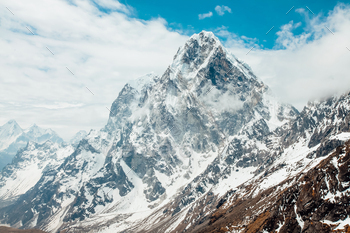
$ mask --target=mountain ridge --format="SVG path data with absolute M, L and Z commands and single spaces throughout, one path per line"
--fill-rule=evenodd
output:
M 0 210 L 3 222 L 23 228 L 37 227 L 48 232 L 175 232 L 190 232 L 214 223 L 225 217 L 225 212 L 220 212 L 234 197 L 251 199 L 290 176 L 294 178 L 300 171 L 307 171 L 327 156 L 337 147 L 342 145 L 345 136 L 339 134 L 349 131 L 349 97 L 345 95 L 339 98 L 308 106 L 300 113 L 291 105 L 281 104 L 273 97 L 269 88 L 255 76 L 250 68 L 227 51 L 212 33 L 202 32 L 191 37 L 178 51 L 173 61 L 162 75 L 149 74 L 125 85 L 111 106 L 107 125 L 100 130 L 92 130 L 80 140 L 71 152 L 66 153 L 60 164 L 46 168 L 35 185 L 10 205 Z M 246 229 L 243 223 L 236 227 L 242 230 Z M 27 213 L 23 217 L 18 213 Z
M 56 132 L 51 129 L 45 129 L 41 128 L 35 124 L 26 129 L 22 129 L 15 120 L 12 119 L 0 127 L 0 170 L 12 161 L 13 158 L 16 154 L 19 149 L 25 147 L 28 142 L 32 141 L 40 143 L 47 141 L 45 140 L 50 140 L 54 142 L 61 143 L 65 141 L 58 136 Z

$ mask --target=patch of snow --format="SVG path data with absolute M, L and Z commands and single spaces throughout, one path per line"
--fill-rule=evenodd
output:
M 294 211 L 296 216 L 296 219 L 301 228 L 301 232 L 300 230 L 301 233 L 304 227 L 304 222 L 301 217 L 297 214 L 297 207 L 295 203 L 294 207 Z
M 322 220 L 321 222 L 328 225 L 337 225 L 337 227 L 333 230 L 339 230 L 337 231 L 345 230 L 345 226 L 348 225 L 350 228 L 350 216 L 347 216 L 347 218 L 343 220 L 339 220 L 335 222 L 333 222 L 329 220 Z
M 343 132 L 339 134 L 334 136 L 330 137 L 331 141 L 333 139 L 337 139 L 342 141 L 346 141 L 350 139 L 350 132 Z

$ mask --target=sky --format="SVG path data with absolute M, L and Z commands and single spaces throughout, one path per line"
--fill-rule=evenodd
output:
M 350 3 L 346 1 L 216 1 L 153 1 L 75 0 L 52 0 L 10 1 L 0 0 L 0 126 L 11 119 L 15 119 L 23 129 L 35 123 L 43 128 L 52 128 L 67 141 L 79 130 L 101 129 L 106 123 L 109 113 L 107 109 L 117 97 L 119 92 L 128 81 L 152 72 L 161 75 L 170 63 L 178 48 L 183 45 L 190 36 L 203 30 L 212 31 L 235 56 L 249 64 L 255 74 L 268 85 L 281 101 L 292 104 L 300 110 L 308 101 L 350 91 Z

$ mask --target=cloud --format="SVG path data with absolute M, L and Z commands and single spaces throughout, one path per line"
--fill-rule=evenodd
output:
M 32 106 L 35 107 L 40 108 L 53 109 L 57 109 L 72 108 L 81 107 L 84 105 L 80 103 L 79 104 L 69 103 L 55 103 L 53 104 L 36 104 Z
M 317 15 L 309 18 L 307 11 L 299 9 L 295 11 L 305 16 L 306 27 L 304 32 L 296 35 L 293 30 L 300 27 L 300 23 L 291 21 L 285 25 L 281 26 L 276 34 L 278 36 L 275 47 L 269 50 L 264 50 L 254 38 L 249 41 L 228 32 L 227 29 L 221 29 L 222 34 L 226 33 L 226 46 L 239 58 L 243 60 L 250 65 L 256 75 L 272 88 L 273 92 L 283 101 L 294 105 L 301 110 L 304 105 L 310 100 L 323 98 L 334 94 L 338 94 L 350 91 L 350 50 L 350 30 L 350 5 L 338 4 L 327 16 Z M 254 49 L 247 55 L 247 54 L 253 43 L 255 45 Z M 333 34 L 326 28 L 328 27 L 334 34 Z
M 127 14 L 131 14 L 134 12 L 133 8 L 130 7 L 126 5 L 120 3 L 120 2 L 113 0 L 94 0 L 94 3 L 100 7 L 108 11 L 119 11 Z
M 224 15 L 226 11 L 230 13 L 231 13 L 231 9 L 227 6 L 222 5 L 222 6 L 217 5 L 215 8 L 215 12 L 216 11 L 218 15 L 222 16 Z
M 0 8 L 0 48 L 0 84 L 1 88 L 0 97 L 0 125 L 13 118 L 24 128 L 34 123 L 51 128 L 67 139 L 79 130 L 99 129 L 106 124 L 109 114 L 107 109 L 116 98 L 119 92 L 128 80 L 136 78 L 152 71 L 158 74 L 162 74 L 170 63 L 177 49 L 189 38 L 176 32 L 168 30 L 166 21 L 161 18 L 154 18 L 150 20 L 140 20 L 133 16 L 133 9 L 114 0 L 97 0 L 93 1 L 77 0 L 64 1 L 60 0 L 50 0 L 44 1 L 36 0 L 24 2 L 16 0 L 2 3 L 14 13 L 14 15 L 4 7 Z M 33 31 L 34 35 L 29 32 L 26 27 Z M 90 89 L 94 94 L 90 93 L 86 87 Z M 66 67 L 73 71 L 73 75 Z
M 212 17 L 213 13 L 211 12 L 207 12 L 209 13 L 199 14 L 198 16 L 200 21 L 201 20 L 207 18 L 208 18 Z
M 238 97 L 227 92 L 221 95 L 222 91 L 220 91 L 215 88 L 211 90 L 210 91 L 210 92 L 205 95 L 201 97 L 206 106 L 212 107 L 216 109 L 220 112 L 227 111 L 236 111 L 242 108 L 243 108 L 244 102 L 240 100 L 239 99 Z

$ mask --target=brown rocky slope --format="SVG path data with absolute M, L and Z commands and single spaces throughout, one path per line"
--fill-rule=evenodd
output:
M 0 226 L 0 233 L 44 233 L 46 232 L 36 229 L 32 229 L 24 230 L 13 228 L 8 227 L 4 226 Z
M 350 219 L 350 191 L 349 187 L 350 181 L 350 140 L 343 145 L 339 147 L 325 159 L 320 162 L 316 167 L 303 174 L 301 173 L 296 176 L 284 181 L 278 185 L 268 189 L 253 198 L 251 196 L 241 197 L 237 197 L 233 196 L 224 202 L 218 210 L 211 214 L 210 218 L 191 231 L 196 233 L 223 232 L 318 232 L 350 232 L 350 226 L 346 224 Z M 276 187 L 288 187 L 281 190 Z

